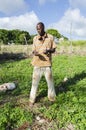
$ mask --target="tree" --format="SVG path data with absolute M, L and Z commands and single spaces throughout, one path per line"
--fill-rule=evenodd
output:
M 46 32 L 53 35 L 54 37 L 59 38 L 61 37 L 61 35 L 57 30 L 53 29 L 48 29 Z
M 23 34 L 20 34 L 19 39 L 20 43 L 23 44 L 27 44 L 27 42 L 26 38 L 25 33 L 21 33 Z
M 31 35 L 30 39 L 28 40 L 28 44 L 32 44 L 33 43 L 33 39 L 35 35 Z
M 0 41 L 1 41 L 5 44 L 9 43 L 8 42 L 8 31 L 4 29 L 0 29 Z
M 33 39 L 31 37 L 29 33 L 30 32 L 25 31 L 17 30 L 19 29 L 11 30 L 0 29 L 0 44 L 4 43 L 2 44 L 8 44 L 9 41 L 9 43 L 22 44 L 29 44 L 29 41 Z
M 24 42 L 25 44 L 29 44 L 29 40 L 31 39 L 31 34 L 30 36 L 29 32 L 25 31 L 20 32 L 22 33 L 24 38 Z

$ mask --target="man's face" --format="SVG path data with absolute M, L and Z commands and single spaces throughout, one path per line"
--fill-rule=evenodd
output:
M 36 27 L 38 34 L 42 36 L 44 33 L 44 27 L 40 24 L 39 23 Z

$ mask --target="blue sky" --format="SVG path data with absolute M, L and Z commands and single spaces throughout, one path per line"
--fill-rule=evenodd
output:
M 29 32 L 30 34 L 34 34 L 37 33 L 35 28 L 36 24 L 40 21 L 44 22 L 46 30 L 51 28 L 56 29 L 63 35 L 69 38 L 70 38 L 70 32 L 71 34 L 71 38 L 74 39 L 86 39 L 86 0 L 0 0 L 0 29 L 16 29 L 25 30 Z

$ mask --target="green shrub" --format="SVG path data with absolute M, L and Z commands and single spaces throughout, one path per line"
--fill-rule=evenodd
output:
M 6 103 L 8 104 L 5 104 L 3 108 L 0 109 L 0 130 L 12 129 L 17 128 L 23 124 L 24 122 L 28 122 L 30 125 L 32 123 L 32 119 L 33 115 L 29 112 L 25 111 L 26 110 L 19 108 L 21 107 L 16 107 L 15 105 L 11 103 Z

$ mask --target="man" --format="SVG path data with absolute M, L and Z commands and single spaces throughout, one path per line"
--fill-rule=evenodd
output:
M 48 85 L 48 99 L 51 101 L 55 101 L 55 97 L 56 95 L 53 82 L 52 74 L 51 65 L 52 65 L 51 60 L 52 60 L 51 57 L 53 52 L 54 54 L 56 47 L 56 45 L 53 40 L 53 36 L 49 34 L 46 33 L 45 30 L 44 24 L 41 22 L 39 22 L 36 27 L 38 34 L 38 35 L 34 37 L 33 42 L 33 46 L 32 51 L 33 49 L 33 55 L 34 55 L 33 57 L 32 64 L 34 67 L 32 81 L 32 86 L 30 94 L 30 104 L 34 104 L 35 103 L 36 95 L 37 90 L 39 82 L 43 74 L 44 74 L 45 77 Z

